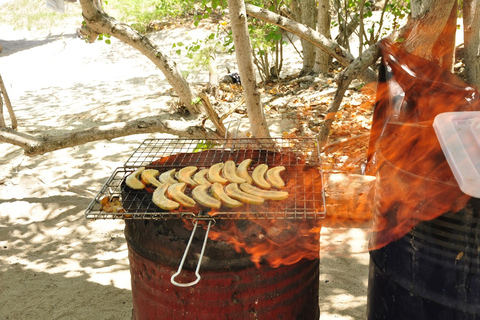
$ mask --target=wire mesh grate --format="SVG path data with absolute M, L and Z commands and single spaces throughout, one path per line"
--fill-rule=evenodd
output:
M 213 140 L 191 139 L 147 139 L 141 143 L 122 168 L 117 168 L 91 202 L 85 213 L 86 218 L 93 219 L 198 219 L 323 219 L 325 215 L 325 198 L 320 156 L 317 143 L 314 138 L 274 138 L 272 139 L 223 139 Z M 216 163 L 233 159 L 237 164 L 247 158 L 253 159 L 251 169 L 262 162 L 271 167 L 281 165 L 285 166 L 285 178 L 287 185 L 283 190 L 289 192 L 289 199 L 281 201 L 267 201 L 262 205 L 252 205 L 246 204 L 239 208 L 232 209 L 222 207 L 214 213 L 198 206 L 190 209 L 181 208 L 174 211 L 164 211 L 152 203 L 152 190 L 133 190 L 125 186 L 126 177 L 140 167 L 154 168 L 162 172 L 173 168 L 177 169 L 187 166 L 197 166 L 198 169 L 207 168 Z

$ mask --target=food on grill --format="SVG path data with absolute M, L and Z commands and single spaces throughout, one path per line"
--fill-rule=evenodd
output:
M 176 169 L 173 169 L 169 170 L 160 174 L 159 180 L 163 183 L 171 185 L 172 184 L 178 183 L 178 182 L 173 176 L 176 171 Z
M 210 181 L 205 177 L 209 170 L 210 169 L 203 169 L 201 170 L 200 170 L 194 174 L 193 179 L 198 185 L 206 184 L 210 184 Z
M 189 186 L 194 187 L 198 185 L 195 181 L 191 178 L 195 171 L 197 171 L 197 167 L 193 166 L 188 166 L 179 170 L 177 174 L 177 179 L 181 182 L 185 183 Z
M 153 203 L 163 210 L 167 210 L 168 211 L 177 209 L 180 205 L 179 203 L 172 200 L 168 198 L 165 194 L 170 185 L 163 183 L 155 189 L 152 198 Z
M 221 201 L 221 203 L 227 207 L 232 208 L 239 207 L 243 205 L 243 203 L 236 200 L 227 195 L 225 192 L 223 185 L 219 183 L 215 183 L 211 185 L 211 192 L 214 197 Z
M 239 164 L 237 168 L 237 172 L 238 176 L 246 180 L 246 182 L 251 183 L 254 181 L 252 179 L 248 172 L 248 169 L 252 161 L 252 159 L 245 159 Z
M 284 166 L 275 166 L 277 167 L 270 168 L 266 173 L 266 179 L 269 184 L 275 188 L 280 189 L 284 187 L 285 187 L 285 183 L 281 177 L 280 173 L 286 170 Z
M 221 176 L 221 172 L 224 166 L 224 162 L 220 162 L 213 165 L 209 168 L 209 172 L 207 174 L 208 180 L 212 183 L 218 183 L 225 184 L 229 181 Z
M 192 191 L 192 195 L 193 199 L 203 206 L 214 209 L 219 209 L 221 206 L 221 201 L 213 197 L 208 193 L 208 189 L 210 188 L 211 184 L 203 184 L 196 186 Z
M 270 189 L 271 185 L 265 180 L 265 174 L 268 170 L 268 166 L 265 164 L 261 164 L 256 167 L 255 168 L 252 173 L 252 177 L 254 184 L 263 189 Z
M 139 179 L 140 176 L 145 169 L 145 167 L 141 167 L 127 177 L 125 181 L 128 187 L 139 190 L 140 189 L 144 189 L 145 186 Z
M 155 178 L 159 176 L 159 171 L 154 169 L 145 169 L 141 174 L 141 181 L 146 185 L 154 185 L 152 186 L 158 187 L 162 185 L 162 183 L 158 180 Z
M 265 199 L 245 192 L 239 189 L 239 187 L 237 183 L 229 183 L 225 188 L 227 195 L 231 197 L 244 203 L 259 205 L 263 204 L 264 200 Z
M 186 186 L 186 184 L 182 182 L 178 183 L 176 183 L 169 186 L 167 190 L 167 195 L 175 201 L 179 202 L 182 206 L 187 207 L 193 207 L 196 205 L 195 200 L 190 197 L 184 193 Z
M 243 183 L 247 181 L 243 178 L 238 176 L 236 172 L 236 165 L 234 161 L 230 160 L 226 161 L 222 170 L 223 175 L 229 182 L 236 183 Z
M 107 213 L 125 213 L 124 207 L 123 209 L 120 199 L 118 198 L 120 197 L 113 197 L 111 198 L 107 196 L 102 199 L 100 203 L 101 205 L 101 210 L 105 211 Z
M 250 184 L 246 183 L 243 183 L 239 185 L 239 186 L 241 190 L 252 195 L 255 195 L 259 197 L 263 198 L 267 200 L 283 200 L 287 198 L 288 198 L 288 192 L 282 191 L 266 190 L 260 189 Z

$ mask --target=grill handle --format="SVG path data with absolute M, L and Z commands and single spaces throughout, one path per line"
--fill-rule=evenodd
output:
M 174 280 L 182 271 L 183 267 L 185 261 L 192 242 L 194 236 L 198 225 L 198 220 L 196 220 L 191 234 L 188 242 L 183 256 L 177 271 L 176 273 L 172 275 L 171 279 L 171 283 L 176 286 L 181 287 L 187 287 L 192 286 L 196 284 L 200 281 L 201 277 L 199 273 L 200 268 L 207 242 L 211 224 L 213 220 L 209 220 L 204 240 L 200 254 L 195 272 L 196 279 L 194 281 L 187 283 L 180 283 Z

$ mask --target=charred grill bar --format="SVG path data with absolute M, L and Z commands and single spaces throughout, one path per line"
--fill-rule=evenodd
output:
M 127 240 L 132 281 L 133 313 L 135 319 L 169 318 L 182 319 L 207 319 L 220 315 L 233 319 L 255 319 L 264 318 L 319 319 L 318 295 L 319 275 L 319 228 L 325 213 L 325 199 L 319 149 L 315 139 L 307 138 L 287 139 L 225 139 L 218 140 L 146 139 L 122 167 L 115 170 L 87 209 L 85 216 L 90 219 L 125 219 L 125 235 Z M 152 168 L 162 172 L 195 165 L 199 170 L 232 159 L 237 165 L 245 159 L 253 159 L 250 170 L 263 163 L 271 167 L 283 165 L 286 169 L 282 176 L 287 184 L 282 190 L 289 192 L 288 198 L 281 201 L 266 201 L 261 205 L 245 204 L 241 207 L 213 210 L 199 206 L 168 211 L 158 208 L 152 201 L 152 189 L 134 190 L 125 185 L 126 177 L 140 167 Z M 202 280 L 187 288 L 172 285 L 171 279 L 184 255 L 183 271 L 177 277 L 178 282 L 187 283 L 194 281 L 199 267 L 198 260 L 203 257 L 201 270 Z M 202 247 L 206 241 L 207 225 L 212 228 L 209 238 L 216 240 L 208 243 L 203 254 Z M 184 250 L 192 236 L 190 251 Z

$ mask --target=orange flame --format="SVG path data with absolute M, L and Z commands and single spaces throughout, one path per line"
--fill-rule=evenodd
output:
M 380 80 L 377 87 L 377 99 L 372 126 L 368 157 L 367 174 L 377 176 L 373 207 L 374 223 L 371 238 L 370 249 L 376 249 L 402 237 L 421 221 L 433 219 L 449 211 L 456 212 L 465 206 L 469 197 L 461 192 L 446 160 L 432 126 L 435 116 L 443 112 L 480 110 L 480 102 L 478 92 L 454 75 L 442 69 L 436 64 L 408 53 L 396 45 L 384 41 L 382 50 L 383 68 L 380 72 Z
M 251 255 L 251 259 L 259 268 L 262 261 L 266 261 L 271 267 L 275 268 L 281 265 L 289 265 L 297 262 L 304 258 L 312 260 L 319 258 L 321 220 L 246 220 L 242 221 L 226 220 L 221 229 L 212 229 L 209 236 L 211 239 L 225 241 L 233 244 L 237 252 L 244 250 Z

